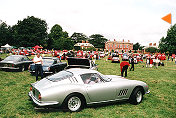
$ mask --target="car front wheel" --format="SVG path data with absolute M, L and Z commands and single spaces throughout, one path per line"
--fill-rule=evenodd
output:
M 82 97 L 79 95 L 74 94 L 70 95 L 65 99 L 64 106 L 63 106 L 65 110 L 68 110 L 72 112 L 77 112 L 81 110 L 83 108 L 84 104 Z
M 132 93 L 130 97 L 130 103 L 136 105 L 142 102 L 143 98 L 143 94 L 141 89 L 140 88 L 136 88 Z

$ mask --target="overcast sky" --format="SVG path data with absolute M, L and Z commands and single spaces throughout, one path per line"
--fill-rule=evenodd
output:
M 95 34 L 102 34 L 106 38 L 112 40 L 117 39 L 115 40 L 120 40 L 124 39 L 125 41 L 129 40 L 134 43 L 138 42 L 143 45 L 149 45 L 147 44 L 156 42 L 157 44 L 162 36 L 166 36 L 168 28 L 172 25 L 162 20 L 161 18 L 170 13 L 172 14 L 172 24 L 176 24 L 176 0 L 0 0 L 0 18 L 2 21 L 6 21 L 7 24 L 12 26 L 16 24 L 18 20 L 22 20 L 28 16 L 34 16 L 42 19 L 46 21 L 50 30 L 53 25 L 57 24 L 61 25 L 64 31 L 67 31 L 71 37 L 74 32 L 83 33 L 88 36 Z

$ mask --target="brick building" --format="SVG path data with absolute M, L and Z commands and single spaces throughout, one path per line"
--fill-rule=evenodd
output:
M 133 50 L 133 43 L 130 43 L 129 39 L 128 42 L 125 42 L 124 39 L 121 41 L 116 41 L 114 38 L 114 41 L 107 41 L 105 44 L 105 49 L 110 52 L 110 51 L 114 50 L 115 51 L 122 52 L 122 50 L 125 52 L 127 52 L 131 50 Z

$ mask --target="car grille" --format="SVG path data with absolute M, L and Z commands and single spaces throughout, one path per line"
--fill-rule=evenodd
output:
M 128 91 L 128 89 L 123 89 L 122 91 L 121 89 L 118 95 L 119 96 L 126 96 Z

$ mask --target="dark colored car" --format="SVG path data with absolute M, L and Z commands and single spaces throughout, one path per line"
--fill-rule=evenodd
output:
M 0 62 L 0 69 L 5 70 L 3 71 L 16 70 L 23 71 L 28 69 L 28 66 L 32 63 L 33 63 L 27 56 L 21 55 L 12 55 L 5 58 L 5 59 Z
M 66 62 L 62 62 L 58 59 L 60 58 L 52 57 L 43 57 L 43 67 L 42 65 L 43 69 L 43 73 L 49 74 L 56 73 L 62 70 L 64 70 L 64 69 L 67 65 L 67 63 Z M 36 73 L 35 72 L 35 65 L 33 62 L 29 67 L 29 72 L 32 74 Z
M 66 69 L 75 68 L 83 68 L 87 69 L 98 70 L 97 63 L 96 65 L 94 61 L 87 58 L 83 58 L 73 57 L 68 57 L 67 59 L 68 63 L 68 67 L 67 65 Z

